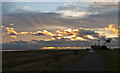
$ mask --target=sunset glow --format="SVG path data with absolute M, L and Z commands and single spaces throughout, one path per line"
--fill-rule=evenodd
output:
M 95 2 L 69 2 L 63 3 L 65 2 L 47 2 L 49 3 L 43 2 L 37 2 L 39 3 L 33 2 L 27 2 L 29 3 L 21 2 L 17 2 L 19 3 L 14 2 L 8 3 L 10 2 L 6 3 L 3 3 L 2 6 L 2 26 L 1 24 L 2 30 L 2 40 L 1 44 L 3 44 L 6 50 L 7 49 L 14 49 L 18 48 L 29 49 L 35 49 L 33 48 L 42 49 L 58 49 L 62 48 L 63 49 L 67 48 L 82 47 L 90 47 L 91 44 L 95 44 L 97 40 L 101 40 L 101 43 L 104 43 L 103 37 L 107 39 L 108 38 L 109 38 L 113 39 L 112 43 L 113 45 L 111 46 L 117 46 L 119 30 L 118 26 L 118 7 L 117 3 Z
M 109 24 L 111 25 L 108 25 L 108 27 L 104 28 L 109 31 L 113 31 L 116 36 L 118 36 L 119 33 L 117 32 L 119 32 L 118 27 L 113 24 Z

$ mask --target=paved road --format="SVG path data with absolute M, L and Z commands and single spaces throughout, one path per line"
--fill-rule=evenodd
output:
M 86 56 L 71 66 L 67 68 L 64 70 L 62 71 L 107 71 L 106 65 L 105 64 L 102 58 L 102 57 L 95 53 L 88 53 Z

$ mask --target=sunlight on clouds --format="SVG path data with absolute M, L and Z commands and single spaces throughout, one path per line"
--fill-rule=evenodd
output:
M 118 37 L 117 33 L 116 33 L 111 30 L 107 30 L 110 29 L 111 28 L 111 25 L 108 25 L 108 27 L 100 28 L 89 28 L 89 30 L 94 31 L 95 31 L 97 34 L 98 32 L 100 37 L 104 36 L 108 38 L 113 38 Z M 114 24 L 114 26 L 115 26 L 115 25 Z M 117 30 L 117 32 L 118 32 L 118 31 Z M 110 27 L 110 28 L 109 28 L 109 27 Z
M 47 30 L 32 32 L 30 32 L 30 34 L 39 36 L 43 35 L 47 35 L 53 37 L 52 39 L 47 39 L 50 40 L 59 40 L 63 39 L 75 41 L 77 40 L 86 41 L 88 40 L 86 39 L 85 38 L 86 35 L 87 37 L 91 39 L 95 39 L 97 38 L 92 36 L 92 35 L 97 36 L 95 35 L 99 35 L 98 34 L 92 31 L 91 32 L 87 29 L 83 28 L 79 28 L 71 29 L 73 28 L 70 28 L 66 29 L 60 29 L 55 31 L 57 32 L 53 34 L 53 33 Z M 87 36 L 87 35 L 88 35 L 89 36 Z M 46 41 L 47 41 L 47 40 L 46 39 Z
M 113 31 L 116 36 L 118 36 L 119 33 L 117 32 L 119 31 L 117 26 L 113 25 L 115 24 L 112 24 L 108 25 L 108 27 L 104 28 L 109 31 Z
M 75 41 L 76 40 L 82 40 L 87 41 L 87 40 L 81 37 L 76 37 Z M 74 39 L 73 38 L 73 40 L 74 40 Z
M 97 39 L 91 35 L 87 35 L 86 37 L 88 37 L 90 39 Z
M 100 31 L 96 31 L 96 29 L 93 30 L 85 28 L 74 28 L 60 29 L 56 30 L 56 33 L 51 32 L 47 30 L 37 31 L 34 32 L 30 31 L 26 31 L 18 32 L 14 30 L 16 29 L 9 27 L 1 26 L 1 27 L 6 29 L 7 30 L 6 34 L 5 32 L 1 35 L 10 35 L 11 38 L 16 38 L 20 35 L 28 35 L 39 36 L 37 37 L 41 36 L 45 36 L 49 37 L 50 35 L 51 39 L 42 39 L 46 41 L 55 40 L 61 40 L 62 39 L 75 41 L 79 40 L 82 41 L 86 41 L 90 39 L 98 39 L 96 38 L 104 36 L 103 33 L 105 33 L 105 36 L 108 37 L 114 37 L 118 36 L 118 29 L 115 25 L 111 24 L 112 25 L 108 25 L 108 27 L 102 29 L 106 29 L 106 31 L 102 30 Z M 112 31 L 115 33 L 113 34 L 108 31 Z M 107 30 L 107 34 L 106 32 Z
M 17 36 L 13 35 L 11 35 L 11 38 L 17 38 Z
M 84 28 L 77 28 L 73 29 L 70 28 L 66 29 L 62 29 L 55 31 L 58 33 L 64 36 L 60 37 L 57 38 L 59 39 L 64 38 L 69 39 L 73 41 L 79 40 L 83 40 L 86 41 L 86 39 L 83 39 L 85 38 L 78 36 L 83 34 L 79 34 L 80 29 L 82 29 Z M 87 29 L 83 29 L 85 30 L 87 30 Z
M 75 4 L 77 3 L 64 3 L 64 6 L 62 6 L 58 7 L 56 13 L 62 14 L 63 17 L 81 17 L 85 16 L 88 12 L 84 11 L 80 11 L 80 7 Z
M 16 32 L 14 28 L 12 28 L 3 26 L 1 27 L 7 30 L 7 33 L 6 34 L 11 36 L 11 38 L 17 38 L 18 33 Z
M 41 49 L 56 49 L 56 47 L 44 47 Z
M 82 34 L 89 35 L 87 34 L 86 34 L 86 30 L 87 32 L 88 33 L 88 30 L 83 28 L 76 28 L 74 29 L 70 28 L 66 29 L 62 29 L 56 30 L 56 33 L 53 33 L 47 30 L 32 32 L 33 31 L 28 31 L 18 32 L 14 30 L 16 29 L 12 28 L 3 26 L 1 26 L 7 30 L 6 34 L 3 35 L 10 35 L 12 39 L 13 38 L 17 38 L 18 35 L 24 35 L 29 34 L 27 35 L 41 36 L 45 36 L 45 35 L 53 37 L 52 39 L 46 39 L 46 41 L 53 40 L 55 40 L 60 39 L 58 40 L 63 39 L 65 39 L 74 41 L 78 40 L 82 40 L 86 41 L 88 39 L 83 38 L 85 37 L 81 35 L 84 35 Z M 91 35 L 91 39 L 94 39 L 92 37 Z
M 86 12 L 81 12 L 69 11 L 65 10 L 67 11 L 60 11 L 57 13 L 63 14 L 63 17 L 82 17 L 86 15 L 88 13 Z
M 78 47 L 44 47 L 40 49 L 83 49 L 83 46 L 82 48 Z M 85 48 L 86 48 L 86 47 L 85 46 Z
M 63 18 L 64 17 L 73 17 L 82 18 L 90 15 L 94 15 L 103 14 L 109 11 L 110 10 L 117 10 L 118 9 L 117 5 L 118 7 L 118 3 L 116 2 L 111 3 L 107 2 L 91 2 L 87 4 L 89 5 L 85 8 L 83 9 L 82 10 L 82 6 L 80 6 L 75 3 L 65 3 L 64 6 L 61 6 L 57 8 L 57 13 L 61 14 Z
M 8 31 L 6 33 L 2 33 L 2 35 L 10 35 L 11 38 L 18 38 L 16 37 L 20 34 L 25 34 L 23 35 L 28 34 L 30 33 L 26 31 L 24 32 L 19 32 L 15 31 L 15 29 L 10 27 L 0 26 L 6 30 Z M 9 24 L 12 25 L 14 24 Z
M 25 35 L 30 33 L 26 31 L 25 32 L 21 32 L 18 34 L 24 34 Z
M 59 34 L 53 34 L 53 33 L 46 30 L 44 30 L 42 31 L 30 32 L 30 34 L 35 35 L 41 36 L 42 35 L 46 35 L 54 37 L 56 36 L 59 37 L 63 35 Z
M 12 22 L 10 25 L 13 26 Z
M 42 34 L 43 33 L 47 35 L 54 36 L 56 35 L 51 32 L 46 31 L 48 30 L 43 30 Z

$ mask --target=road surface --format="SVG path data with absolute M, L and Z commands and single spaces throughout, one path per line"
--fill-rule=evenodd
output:
M 62 71 L 107 71 L 106 65 L 105 64 L 101 56 L 100 56 L 96 53 L 94 52 L 90 52 L 92 53 L 89 53 L 83 58 L 74 64 L 67 68 Z

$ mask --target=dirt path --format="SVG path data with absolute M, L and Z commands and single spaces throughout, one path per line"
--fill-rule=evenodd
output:
M 86 56 L 71 66 L 63 70 L 64 71 L 107 71 L 106 65 L 105 64 L 102 58 L 102 57 L 95 53 L 88 53 Z

